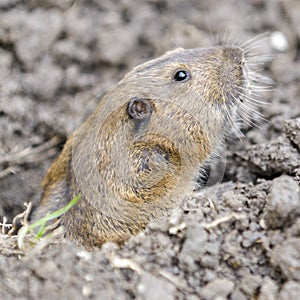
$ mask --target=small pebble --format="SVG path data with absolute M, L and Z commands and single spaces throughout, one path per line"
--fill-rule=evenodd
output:
M 234 287 L 234 283 L 226 279 L 217 279 L 210 282 L 203 287 L 200 292 L 201 299 L 211 300 L 216 299 L 227 299 L 227 296 L 232 292 Z
M 300 238 L 291 238 L 284 241 L 281 245 L 277 245 L 273 250 L 271 254 L 271 264 L 274 266 L 279 266 L 282 272 L 288 280 L 293 280 L 300 281 Z
M 54 262 L 50 261 L 47 261 L 45 262 L 35 269 L 36 274 L 41 278 L 44 279 L 54 278 L 57 273 L 58 275 L 59 271 L 59 270 L 57 266 Z
M 285 283 L 279 295 L 279 298 L 277 299 L 286 300 L 297 300 L 299 299 L 300 291 L 300 283 L 298 282 L 293 281 L 289 281 Z
M 299 187 L 297 183 L 289 176 L 283 175 L 273 180 L 271 191 L 267 198 L 266 215 L 266 223 L 269 228 L 280 228 L 283 226 L 288 226 L 288 224 L 299 216 L 300 212 L 300 200 Z
M 258 298 L 258 300 L 274 300 L 278 299 L 278 288 L 275 282 L 275 281 L 268 277 L 265 277 L 262 282 L 262 284 L 260 288 L 260 292 Z
M 89 285 L 84 285 L 82 289 L 82 292 L 83 296 L 87 298 L 91 296 L 92 294 L 92 287 Z
M 150 274 L 143 274 L 140 279 L 140 281 L 138 285 L 137 286 L 137 291 L 141 298 L 141 299 L 148 300 L 159 300 L 163 299 L 170 300 L 174 299 L 174 295 L 176 290 L 176 287 L 172 284 L 166 280 L 162 278 L 156 277 Z
M 273 48 L 275 50 L 279 52 L 286 52 L 289 50 L 289 46 L 287 38 L 283 33 L 279 31 L 276 31 L 271 34 L 271 45 Z

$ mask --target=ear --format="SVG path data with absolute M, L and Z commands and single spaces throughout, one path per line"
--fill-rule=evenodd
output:
M 130 117 L 134 122 L 137 128 L 138 129 L 141 125 L 145 125 L 150 119 L 153 112 L 154 107 L 153 103 L 150 99 L 142 98 L 138 98 L 136 97 L 131 99 L 128 105 L 127 110 L 128 114 Z
M 132 98 L 129 103 L 128 106 L 128 113 L 131 118 L 134 119 L 144 120 L 151 117 L 153 110 L 153 104 L 151 100 L 150 99 L 140 98 Z

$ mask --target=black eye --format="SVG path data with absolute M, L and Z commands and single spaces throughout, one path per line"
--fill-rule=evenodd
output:
M 187 81 L 190 77 L 190 75 L 188 71 L 184 70 L 180 70 L 176 72 L 174 76 L 174 80 L 177 81 L 184 82 L 182 81 Z

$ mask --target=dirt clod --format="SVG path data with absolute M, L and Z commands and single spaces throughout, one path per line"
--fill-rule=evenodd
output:
M 282 243 L 281 245 L 276 246 L 272 252 L 271 257 L 271 261 L 274 265 L 279 266 L 284 275 L 290 280 L 295 280 L 299 281 L 300 277 L 300 238 L 290 238 Z
M 298 184 L 289 176 L 284 175 L 273 180 L 271 191 L 267 198 L 266 215 L 266 221 L 267 225 L 271 228 L 279 228 L 283 226 L 286 226 L 295 220 L 300 214 L 300 193 Z
M 173 215 L 153 222 L 142 233 L 131 239 L 121 248 L 111 243 L 104 244 L 103 248 L 88 252 L 68 240 L 58 239 L 38 243 L 30 237 L 28 244 L 37 244 L 24 252 L 17 248 L 17 236 L 7 236 L 7 228 L 0 233 L 0 299 L 171 299 L 298 300 L 300 292 L 300 229 L 299 206 L 300 158 L 300 63 L 299 48 L 300 28 L 299 17 L 300 1 L 294 0 L 217 1 L 125 0 L 120 1 L 102 0 L 85 1 L 81 0 L 0 0 L 0 223 L 11 224 L 14 217 L 24 211 L 24 202 L 38 203 L 41 193 L 40 183 L 46 171 L 68 136 L 93 110 L 99 101 L 97 97 L 108 88 L 116 83 L 133 67 L 176 47 L 208 47 L 217 43 L 218 39 L 246 41 L 267 30 L 271 33 L 280 32 L 287 38 L 288 50 L 276 53 L 269 40 L 259 43 L 260 38 L 254 38 L 256 51 L 273 55 L 272 61 L 266 63 L 265 74 L 274 80 L 273 91 L 265 95 L 267 104 L 257 108 L 268 122 L 254 120 L 260 127 L 243 124 L 242 129 L 245 135 L 241 140 L 230 137 L 222 154 L 226 167 L 219 180 L 224 182 L 212 187 L 195 191 Z M 50 143 L 55 136 L 59 139 L 55 145 Z
M 217 299 L 226 299 L 228 295 L 232 292 L 234 285 L 234 283 L 228 280 L 224 279 L 217 279 L 212 281 L 206 285 L 201 289 L 200 296 L 204 299 L 210 300 Z

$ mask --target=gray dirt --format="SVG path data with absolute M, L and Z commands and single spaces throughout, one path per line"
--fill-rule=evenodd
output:
M 236 35 L 237 40 L 242 41 L 267 31 L 271 34 L 279 30 L 286 36 L 289 48 L 279 51 L 272 39 L 265 41 L 259 50 L 272 54 L 273 60 L 265 65 L 264 73 L 274 80 L 273 91 L 265 95 L 268 104 L 259 109 L 267 121 L 254 120 L 260 127 L 243 124 L 242 129 L 245 135 L 244 139 L 234 139 L 226 144 L 226 166 L 222 183 L 205 189 L 196 190 L 172 216 L 150 223 L 146 230 L 130 240 L 121 249 L 109 242 L 100 249 L 89 252 L 66 240 L 54 238 L 48 245 L 38 245 L 23 252 L 16 247 L 15 238 L 0 233 L 0 299 L 230 299 L 234 300 L 253 299 L 265 300 L 280 299 L 300 299 L 300 197 L 299 189 L 300 175 L 300 25 L 299 20 L 300 4 L 298 0 L 205 1 L 137 0 L 93 0 L 89 1 L 55 0 L 0 0 L 0 223 L 6 217 L 7 223 L 24 210 L 24 202 L 38 203 L 41 193 L 40 183 L 46 171 L 70 134 L 96 106 L 100 94 L 119 81 L 126 72 L 136 65 L 176 47 L 206 47 L 214 44 L 214 37 Z

